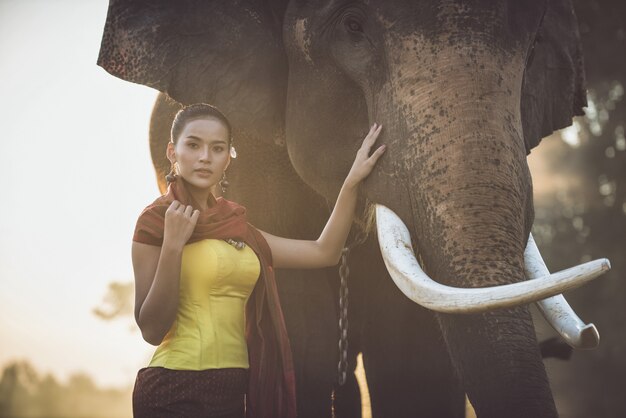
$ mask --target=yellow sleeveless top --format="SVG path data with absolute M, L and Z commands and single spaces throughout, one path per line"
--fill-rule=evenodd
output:
M 243 249 L 239 250 L 222 240 L 212 239 L 206 239 L 183 246 L 180 281 L 179 304 L 176 319 L 152 357 L 149 367 L 160 366 L 165 368 L 181 370 L 201 370 L 217 368 L 249 368 L 247 346 L 244 333 L 245 327 L 245 305 L 260 274 L 260 265 L 256 254 L 247 246 Z

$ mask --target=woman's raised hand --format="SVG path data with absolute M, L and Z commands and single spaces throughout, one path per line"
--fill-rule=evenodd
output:
M 387 147 L 384 145 L 379 146 L 370 156 L 370 151 L 382 129 L 382 125 L 375 124 L 370 129 L 357 153 L 356 157 L 344 184 L 355 186 L 369 175 L 378 160 L 382 155 Z
M 164 231 L 164 242 L 166 241 L 174 245 L 184 246 L 192 235 L 194 229 L 200 214 L 200 210 L 194 210 L 191 205 L 186 206 L 175 200 L 174 200 L 167 209 L 165 214 Z

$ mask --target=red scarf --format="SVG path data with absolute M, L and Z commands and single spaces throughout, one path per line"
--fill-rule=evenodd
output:
M 278 295 L 272 263 L 271 250 L 260 232 L 246 221 L 245 207 L 222 198 L 215 199 L 211 193 L 207 201 L 208 208 L 202 211 L 188 243 L 210 238 L 215 239 L 231 238 L 241 240 L 251 247 L 258 257 L 261 265 L 261 274 L 246 305 L 246 336 L 248 348 L 250 368 L 250 376 L 247 400 L 246 416 L 250 418 L 292 418 L 296 417 L 295 380 L 291 351 Z M 169 185 L 166 194 L 158 198 L 143 210 L 137 222 L 133 240 L 142 243 L 161 246 L 163 241 L 165 212 L 174 199 L 185 205 L 192 205 L 196 210 L 201 208 L 188 191 L 185 180 L 178 176 L 177 180 Z

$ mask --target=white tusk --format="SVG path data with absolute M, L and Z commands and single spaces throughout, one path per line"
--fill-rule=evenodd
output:
M 376 215 L 378 239 L 385 265 L 398 288 L 411 300 L 431 310 L 450 313 L 475 313 L 525 304 L 549 297 L 577 287 L 597 277 L 611 268 L 608 259 L 596 260 L 534 280 L 529 280 L 512 284 L 483 288 L 456 288 L 442 285 L 434 281 L 423 272 L 413 253 L 409 231 L 397 215 L 385 206 L 376 204 Z
M 591 349 L 596 348 L 599 344 L 599 334 L 597 329 L 593 323 L 585 324 L 576 314 L 562 295 L 558 295 L 536 302 L 536 305 L 547 321 L 563 338 L 569 345 L 575 348 L 586 349 Z M 529 279 L 533 279 L 546 276 L 550 274 L 531 234 L 530 234 L 525 252 L 525 269 L 526 275 Z

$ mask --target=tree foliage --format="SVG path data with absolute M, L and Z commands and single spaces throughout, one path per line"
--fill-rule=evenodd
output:
M 28 361 L 15 361 L 5 366 L 0 379 L 0 417 L 7 418 L 81 418 L 85 417 L 96 418 L 122 418 L 131 417 L 131 387 L 120 389 L 102 389 L 96 386 L 89 376 L 82 373 L 78 373 L 71 376 L 66 384 L 59 383 L 50 373 L 42 377 Z

